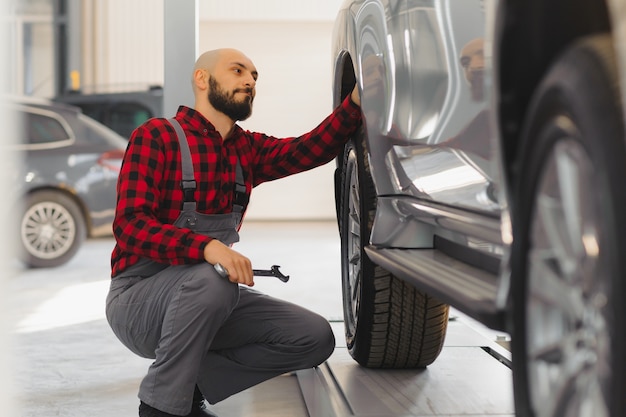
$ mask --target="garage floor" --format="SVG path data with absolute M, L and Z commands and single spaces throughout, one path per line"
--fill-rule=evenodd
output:
M 383 417 L 434 416 L 513 416 L 512 385 L 508 351 L 495 342 L 497 335 L 459 313 L 452 310 L 445 346 L 439 358 L 425 370 L 372 370 L 361 367 L 350 358 L 343 341 L 339 247 L 336 225 L 332 222 L 290 223 L 244 223 L 242 241 L 234 248 L 250 257 L 256 268 L 267 268 L 277 263 L 292 279 L 286 284 L 272 278 L 256 278 L 256 289 L 294 301 L 327 317 L 335 329 L 338 346 L 329 360 L 318 368 L 280 376 L 210 407 L 221 417 L 329 417 L 360 416 Z M 76 258 L 63 267 L 49 270 L 19 270 L 11 283 L 14 333 L 14 384 L 20 405 L 19 417 L 52 416 L 74 417 L 136 416 L 138 403 L 136 396 L 138 385 L 149 363 L 126 350 L 112 334 L 104 318 L 104 302 L 109 280 L 109 257 L 113 244 L 112 238 L 87 241 Z

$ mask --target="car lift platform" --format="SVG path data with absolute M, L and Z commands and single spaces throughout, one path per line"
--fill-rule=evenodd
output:
M 512 380 L 509 351 L 472 326 L 468 319 L 455 317 L 450 321 L 444 347 L 436 361 L 425 369 L 400 370 L 369 369 L 356 364 L 343 344 L 343 322 L 332 322 L 338 345 L 330 359 L 317 368 L 304 370 L 276 378 L 228 399 L 212 408 L 220 416 L 243 415 L 250 417 L 272 416 L 279 417 L 387 417 L 435 416 L 457 417 L 495 417 L 514 416 Z

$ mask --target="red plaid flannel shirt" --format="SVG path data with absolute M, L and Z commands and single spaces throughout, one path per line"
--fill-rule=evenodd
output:
M 111 260 L 113 278 L 144 257 L 162 263 L 175 265 L 202 262 L 204 248 L 211 238 L 172 225 L 179 215 L 183 200 L 181 185 L 182 175 L 178 141 L 174 129 L 168 121 L 159 118 L 149 120 L 134 131 L 128 143 L 117 185 L 117 202 L 113 231 L 116 241 Z M 254 132 L 245 131 L 236 124 L 230 137 L 224 142 L 211 123 L 195 110 L 184 106 L 179 107 L 176 117 L 185 132 L 189 143 L 197 186 L 195 197 L 198 212 L 209 214 L 231 213 L 237 155 L 243 170 L 247 193 L 259 184 L 317 167 L 332 160 L 359 126 L 361 115 L 360 109 L 348 97 L 323 122 L 310 132 L 299 137 L 281 139 Z

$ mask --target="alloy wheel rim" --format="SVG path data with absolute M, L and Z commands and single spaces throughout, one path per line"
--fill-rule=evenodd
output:
M 359 184 L 355 152 L 351 151 L 349 158 L 352 168 L 349 174 L 348 214 L 347 219 L 348 224 L 347 245 L 347 269 L 348 279 L 344 290 L 346 295 L 344 300 L 348 301 L 344 307 L 346 315 L 346 326 L 349 337 L 354 337 L 356 332 L 357 320 L 360 303 L 360 291 L 362 272 L 362 246 L 360 229 L 361 223 Z
M 598 198 L 593 185 L 594 173 L 593 166 L 584 148 L 575 140 L 568 138 L 558 142 L 548 159 L 538 186 L 535 214 L 532 219 L 529 264 L 528 303 L 526 309 L 526 326 L 529 394 L 536 417 L 608 417 L 607 403 L 608 381 L 610 374 L 610 343 L 606 313 L 608 301 L 607 272 L 603 267 L 600 249 L 601 220 L 596 205 Z
M 63 255 L 69 250 L 76 235 L 76 224 L 70 212 L 63 205 L 48 201 L 33 205 L 24 215 L 21 226 L 21 235 L 24 246 L 29 253 L 34 256 L 43 259 L 53 259 Z

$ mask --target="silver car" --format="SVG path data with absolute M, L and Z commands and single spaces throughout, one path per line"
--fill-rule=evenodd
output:
M 116 184 L 127 141 L 115 132 L 83 114 L 79 108 L 42 99 L 24 98 L 11 98 L 4 103 L 20 118 L 19 140 L 13 141 L 15 145 L 3 145 L 3 149 L 20 160 L 13 182 L 14 186 L 9 192 L 14 215 L 20 259 L 29 267 L 53 267 L 68 262 L 77 252 L 85 238 L 112 235 L 111 227 L 116 203 Z
M 436 359 L 443 345 L 450 304 L 492 328 L 510 332 L 516 413 L 520 416 L 623 416 L 626 412 L 626 340 L 620 323 L 626 312 L 626 144 L 624 103 L 626 99 L 626 4 L 621 0 L 573 1 L 393 0 L 345 0 L 338 15 L 333 39 L 334 101 L 337 105 L 357 83 L 362 96 L 363 129 L 346 147 L 339 159 L 336 180 L 337 212 L 341 235 L 346 344 L 355 361 L 370 367 L 425 367 Z

